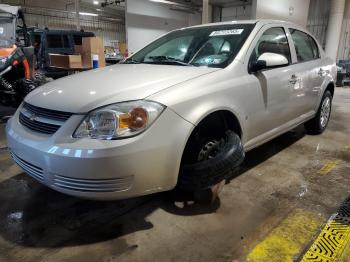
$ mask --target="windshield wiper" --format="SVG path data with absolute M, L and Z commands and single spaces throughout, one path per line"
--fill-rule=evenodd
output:
M 124 61 L 123 64 L 139 64 L 142 62 L 132 59 L 128 59 Z
M 192 66 L 191 64 L 184 62 L 172 57 L 168 56 L 150 56 L 149 58 L 153 60 L 154 61 L 147 61 L 147 63 L 153 63 L 170 64 L 176 64 L 186 66 Z

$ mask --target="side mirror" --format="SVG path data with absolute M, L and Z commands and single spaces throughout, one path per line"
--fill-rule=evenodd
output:
M 288 65 L 289 64 L 288 59 L 284 56 L 279 54 L 273 53 L 263 53 L 257 60 L 257 61 L 252 64 L 251 67 L 251 72 L 257 72 L 266 69 L 271 68 Z

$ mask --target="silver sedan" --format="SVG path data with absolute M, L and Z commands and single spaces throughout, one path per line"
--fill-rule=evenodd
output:
M 47 84 L 31 92 L 8 123 L 6 131 L 8 143 L 13 159 L 29 175 L 51 188 L 66 194 L 92 199 L 107 200 L 128 198 L 172 189 L 176 187 L 195 192 L 208 189 L 226 179 L 242 161 L 246 152 L 303 123 L 309 133 L 321 134 L 327 126 L 330 117 L 336 70 L 335 62 L 327 58 L 316 40 L 305 30 L 293 24 L 279 21 L 261 20 L 209 24 L 176 30 L 159 38 L 120 64 L 67 77 Z

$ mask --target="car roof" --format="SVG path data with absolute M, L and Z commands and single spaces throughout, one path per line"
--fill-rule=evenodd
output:
M 218 22 L 205 24 L 197 25 L 189 27 L 190 28 L 195 28 L 213 26 L 227 25 L 238 24 L 258 24 L 262 25 L 273 24 L 279 24 L 283 25 L 292 26 L 296 28 L 301 28 L 306 29 L 302 27 L 291 22 L 281 20 L 267 19 L 257 19 L 255 20 L 238 20 L 232 21 Z

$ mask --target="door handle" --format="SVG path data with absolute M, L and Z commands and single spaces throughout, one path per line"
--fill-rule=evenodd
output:
M 297 83 L 298 79 L 298 77 L 297 76 L 293 74 L 290 79 L 289 82 L 293 85 L 295 85 Z

